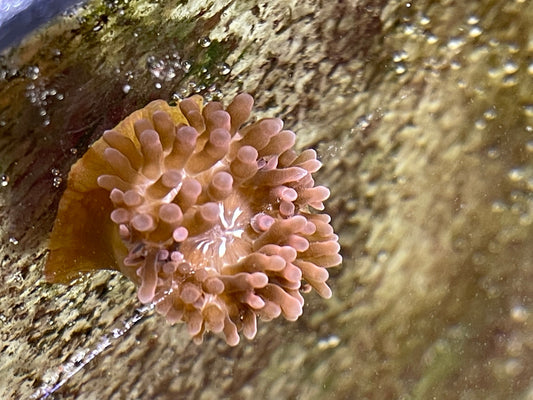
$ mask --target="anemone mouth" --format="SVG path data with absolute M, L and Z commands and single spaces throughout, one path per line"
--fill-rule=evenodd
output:
M 248 234 L 252 213 L 243 196 L 236 192 L 224 201 L 218 203 L 218 220 L 216 224 L 205 231 L 189 237 L 179 244 L 179 250 L 183 255 L 184 259 L 197 269 L 205 269 L 218 274 L 223 273 L 224 267 L 236 263 L 252 251 L 252 245 L 253 241 Z
M 81 248 L 84 252 L 79 265 L 87 265 L 104 245 L 111 249 L 119 269 L 138 285 L 138 299 L 144 303 L 156 303 L 156 309 L 169 323 L 185 322 L 192 337 L 200 343 L 206 330 L 222 334 L 228 344 L 235 345 L 240 341 L 239 333 L 250 339 L 256 335 L 258 317 L 268 321 L 281 315 L 294 321 L 302 314 L 304 301 L 301 294 L 310 286 L 325 298 L 331 297 L 327 268 L 340 264 L 339 246 L 328 215 L 315 212 L 324 208 L 323 201 L 330 195 L 327 188 L 315 185 L 312 175 L 322 166 L 313 150 L 294 151 L 295 133 L 283 129 L 283 122 L 277 118 L 266 118 L 240 128 L 249 117 L 254 100 L 249 94 L 240 94 L 225 108 L 218 101 L 203 105 L 199 95 L 179 102 L 179 109 L 160 101 L 153 102 L 124 120 L 114 129 L 106 132 L 72 168 L 67 189 L 62 199 L 52 237 L 53 246 L 46 269 L 47 276 L 59 279 L 73 272 L 60 270 L 62 262 Z M 64 239 L 77 221 L 72 205 L 90 206 L 90 210 L 84 210 L 84 221 L 96 226 L 100 220 L 105 234 L 97 241 L 63 246 Z M 90 237 L 88 231 L 75 231 L 81 241 Z M 98 220 L 91 221 L 91 211 L 97 212 Z

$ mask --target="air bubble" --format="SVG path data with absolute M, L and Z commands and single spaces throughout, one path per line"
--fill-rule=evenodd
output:
M 478 16 L 474 15 L 470 15 L 467 20 L 467 24 L 471 25 L 475 25 L 475 24 L 479 23 L 480 19 Z
M 169 67 L 166 73 L 165 80 L 167 80 L 167 81 L 171 80 L 176 77 L 176 73 L 174 69 L 175 68 Z
M 211 43 L 211 39 L 208 37 L 203 37 L 198 40 L 198 44 L 202 47 L 205 48 L 209 47 Z
M 529 117 L 533 117 L 533 104 L 529 104 L 524 106 L 523 107 L 525 115 Z
M 487 152 L 488 157 L 492 159 L 496 159 L 500 156 L 500 152 L 499 149 L 495 148 L 489 148 Z
M 491 78 L 497 78 L 502 75 L 502 71 L 500 69 L 496 68 L 489 68 L 487 72 L 488 76 Z
M 491 37 L 488 42 L 490 46 L 495 48 L 499 46 L 500 45 L 500 41 L 496 38 L 495 37 Z
M 428 25 L 431 21 L 429 17 L 425 15 L 421 15 L 420 20 L 420 24 L 424 26 L 424 25 Z
M 514 182 L 518 182 L 524 179 L 524 171 L 520 168 L 514 168 L 509 171 L 508 176 L 509 179 Z
M 19 243 L 18 239 L 17 239 L 14 237 L 10 237 L 9 239 L 9 243 L 13 245 L 17 245 Z
M 518 83 L 518 79 L 516 76 L 512 75 L 507 75 L 509 76 L 505 76 L 502 80 L 502 86 L 505 87 L 512 87 L 517 85 Z
M 478 37 L 482 34 L 483 31 L 482 30 L 479 26 L 474 26 L 470 29 L 469 34 L 469 36 L 473 38 Z
M 521 48 L 517 43 L 509 43 L 508 46 L 508 52 L 511 54 L 515 54 L 519 52 Z
M 355 127 L 358 130 L 363 130 L 367 128 L 370 124 L 370 122 L 367 116 L 362 116 L 358 118 L 356 122 Z
M 192 66 L 192 62 L 188 60 L 184 60 L 183 62 L 182 60 L 181 66 L 182 70 L 186 73 L 188 73 L 190 70 Z
M 437 36 L 435 34 L 429 33 L 426 36 L 427 43 L 430 44 L 435 44 L 438 40 Z
M 127 84 L 125 85 L 124 85 L 122 89 L 125 94 L 128 94 L 131 89 L 131 86 Z
M 231 67 L 226 63 L 222 63 L 217 66 L 219 74 L 220 75 L 224 76 L 229 74 L 231 71 Z
M 461 37 L 453 37 L 455 38 L 451 38 L 448 43 L 447 46 L 450 50 L 456 50 L 460 48 L 465 44 L 465 40 Z
M 1 187 L 5 187 L 8 186 L 10 180 L 9 176 L 8 176 L 4 174 L 0 175 L 0 185 Z
M 380 250 L 378 253 L 376 258 L 377 262 L 383 263 L 387 261 L 389 257 L 389 255 L 387 251 L 385 250 Z
M 406 24 L 405 26 L 404 24 L 403 30 L 406 35 L 413 35 L 411 34 L 415 33 L 415 27 L 411 24 Z
M 492 212 L 499 213 L 500 213 L 504 212 L 507 208 L 505 204 L 501 201 L 494 201 L 492 204 L 491 208 Z
M 497 115 L 496 111 L 492 108 L 487 110 L 483 113 L 484 118 L 487 120 L 493 120 L 495 119 Z
M 513 307 L 510 311 L 510 315 L 513 320 L 517 322 L 523 323 L 524 322 L 528 319 L 528 313 L 525 307 L 521 306 L 522 305 L 518 305 Z
M 518 71 L 518 66 L 514 61 L 510 60 L 506 62 L 505 63 L 503 68 L 506 74 L 512 74 Z
M 461 64 L 458 60 L 454 60 L 450 62 L 450 68 L 453 70 L 458 70 L 460 69 L 462 65 Z
M 407 70 L 407 68 L 405 64 L 403 63 L 397 63 L 394 69 L 395 73 L 398 75 L 404 74 Z

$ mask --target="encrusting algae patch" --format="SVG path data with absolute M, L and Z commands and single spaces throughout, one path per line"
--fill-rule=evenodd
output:
M 169 106 L 164 100 L 157 100 L 130 115 L 113 129 L 106 132 L 71 169 L 66 190 L 62 197 L 49 244 L 50 254 L 44 270 L 48 282 L 68 283 L 82 273 L 100 269 L 117 269 L 138 285 L 138 297 L 142 303 L 156 303 L 156 309 L 170 323 L 184 321 L 195 341 L 201 342 L 205 331 L 223 333 L 228 345 L 237 345 L 240 331 L 248 340 L 256 336 L 258 318 L 270 320 L 282 315 L 288 320 L 295 320 L 302 314 L 304 301 L 301 293 L 314 289 L 324 298 L 331 297 L 327 269 L 340 264 L 338 237 L 333 233 L 329 215 L 313 211 L 324 209 L 323 202 L 330 195 L 327 188 L 315 185 L 312 175 L 321 167 L 314 150 L 308 149 L 299 154 L 293 149 L 296 134 L 283 128 L 283 121 L 277 118 L 266 118 L 240 128 L 248 120 L 253 104 L 253 97 L 244 93 L 236 96 L 226 109 L 218 102 L 203 103 L 201 96 L 194 96 L 180 102 L 178 106 Z

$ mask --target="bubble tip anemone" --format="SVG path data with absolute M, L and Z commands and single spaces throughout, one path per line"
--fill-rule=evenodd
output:
M 312 149 L 298 154 L 293 150 L 294 134 L 284 130 L 280 119 L 264 119 L 240 128 L 250 115 L 253 99 L 249 94 L 239 94 L 226 109 L 220 103 L 212 102 L 204 106 L 197 95 L 172 107 L 160 99 L 133 113 L 112 130 L 105 133 L 71 169 L 66 190 L 61 200 L 50 242 L 50 254 L 45 267 L 46 280 L 53 282 L 67 282 L 81 273 L 102 268 L 120 270 L 138 285 L 138 298 L 143 303 L 155 302 L 157 311 L 171 323 L 183 321 L 196 342 L 200 342 L 206 330 L 223 334 L 228 345 L 237 345 L 240 331 L 249 340 L 257 333 L 257 316 L 268 321 L 282 315 L 293 322 L 302 314 L 304 301 L 301 293 L 303 280 L 325 298 L 331 297 L 327 268 L 340 264 L 339 246 L 328 215 L 318 213 L 330 192 L 323 186 L 314 186 L 312 175 L 321 165 Z

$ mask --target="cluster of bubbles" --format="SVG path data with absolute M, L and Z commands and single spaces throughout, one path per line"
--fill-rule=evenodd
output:
M 191 65 L 190 61 L 186 60 L 181 60 L 180 55 L 176 52 L 165 55 L 164 57 L 158 58 L 156 56 L 152 55 L 147 58 L 146 65 L 149 72 L 155 79 L 162 81 L 170 81 L 175 78 L 178 70 L 182 70 L 185 74 L 190 71 Z
M 507 175 L 509 180 L 515 188 L 510 194 L 508 201 L 499 200 L 494 202 L 492 206 L 492 211 L 499 213 L 507 211 L 514 215 L 518 218 L 518 223 L 523 226 L 530 226 L 533 222 L 533 166 L 521 165 L 510 169 Z
M 464 128 L 471 134 L 467 139 L 491 137 L 498 138 L 512 135 L 523 139 L 519 157 L 509 158 L 510 147 L 506 147 L 498 141 L 490 142 L 492 147 L 481 150 L 480 159 L 486 157 L 496 165 L 502 165 L 506 174 L 500 178 L 506 182 L 501 187 L 510 188 L 509 193 L 502 190 L 499 198 L 490 203 L 495 218 L 501 226 L 496 238 L 489 243 L 486 248 L 473 253 L 472 258 L 473 264 L 481 268 L 486 266 L 489 258 L 514 242 L 523 240 L 522 236 L 533 223 L 533 167 L 530 161 L 533 157 L 533 102 L 525 87 L 533 79 L 533 59 L 527 56 L 532 44 L 519 35 L 495 34 L 487 17 L 466 12 L 463 17 L 453 21 L 434 12 L 438 7 L 428 8 L 428 13 L 407 11 L 394 31 L 385 39 L 391 51 L 388 55 L 387 71 L 388 77 L 395 81 L 412 83 L 413 76 L 423 75 L 424 83 L 434 79 L 453 82 L 444 89 L 451 92 L 457 90 L 458 96 L 470 100 L 469 107 L 464 112 L 473 115 L 467 120 L 472 122 Z M 524 329 L 516 329 L 503 343 L 502 357 L 492 361 L 495 375 L 503 378 L 519 376 L 526 367 L 524 349 L 532 339 L 523 338 Z M 531 311 L 529 305 L 516 296 L 507 309 L 509 324 L 525 324 L 531 323 Z M 495 281 L 494 275 L 487 274 L 486 279 L 480 278 L 479 285 L 487 297 L 496 298 L 503 295 L 503 283 Z M 373 116 L 371 112 L 356 118 L 351 133 L 364 138 L 363 132 L 372 125 Z M 381 251 L 376 258 L 377 263 L 385 261 L 387 254 Z M 514 3 L 524 3 L 528 0 L 508 1 L 509 8 Z M 503 96 L 509 97 L 510 105 L 502 100 Z M 364 182 L 364 171 L 358 177 Z M 509 33 L 517 27 L 508 26 Z M 442 30 L 444 19 L 447 30 Z M 529 393 L 533 399 L 533 388 Z M 369 193 L 373 193 L 369 183 Z M 354 163 L 359 160 L 354 156 Z
M 31 66 L 26 69 L 25 77 L 31 80 L 27 85 L 25 95 L 28 99 L 31 105 L 37 108 L 39 115 L 42 119 L 42 125 L 47 127 L 50 123 L 50 118 L 47 111 L 47 107 L 54 101 L 61 101 L 64 99 L 64 95 L 54 88 L 46 88 L 44 84 L 38 80 L 40 72 L 39 68 L 36 66 Z
M 1 174 L 0 177 L 0 187 L 7 187 L 9 183 L 10 179 L 8 175 L 4 174 Z
M 0 55 L 0 81 L 4 80 L 8 80 L 19 75 L 19 71 L 17 67 L 13 66 L 11 62 L 9 60 L 5 55 Z
M 402 43 L 404 47 L 394 50 L 391 55 L 393 72 L 402 76 L 412 68 L 420 68 L 421 64 L 436 76 L 448 71 L 455 74 L 458 87 L 471 92 L 482 100 L 489 91 L 517 87 L 519 83 L 533 79 L 533 62 L 521 56 L 524 50 L 524 45 L 512 39 L 505 41 L 493 35 L 484 35 L 483 22 L 479 15 L 471 14 L 467 15 L 464 20 L 457 21 L 457 25 L 448 31 L 437 34 L 433 32 L 432 17 L 421 13 L 414 15 L 404 16 L 398 43 Z M 520 224 L 533 224 L 533 199 L 529 199 L 533 191 L 533 171 L 527 166 L 513 166 L 508 173 L 508 177 L 517 188 L 513 193 L 509 204 L 499 200 L 494 203 L 493 210 L 497 212 L 507 209 L 520 215 Z M 498 128 L 502 118 L 506 118 L 496 105 L 488 104 L 480 108 L 479 117 L 473 119 L 475 129 L 481 131 Z M 519 105 L 519 109 L 526 122 L 524 135 L 531 138 L 533 111 L 533 102 Z M 468 67 L 472 66 L 486 75 L 474 78 L 469 76 Z M 492 160 L 500 157 L 500 150 L 494 147 L 489 149 L 487 154 Z M 529 152 L 533 151 L 533 142 L 525 142 L 524 147 Z M 524 2 L 518 0 L 514 3 Z
M 7 81 L 19 77 L 23 77 L 28 83 L 25 88 L 25 95 L 31 105 L 37 108 L 39 115 L 42 119 L 42 125 L 47 127 L 50 123 L 50 118 L 47 111 L 47 106 L 54 100 L 63 100 L 64 95 L 53 88 L 45 88 L 45 85 L 38 79 L 41 75 L 41 71 L 38 65 L 29 65 L 21 69 L 11 65 L 0 56 L 0 81 L 4 80 Z M 0 127 L 6 126 L 6 123 L 3 119 L 0 123 Z
M 423 58 L 422 63 L 424 67 L 437 73 L 448 68 L 455 70 L 461 69 L 465 60 L 473 63 L 479 62 L 480 58 L 499 60 L 497 65 L 489 66 L 487 70 L 487 76 L 498 81 L 494 83 L 507 87 L 515 86 L 519 81 L 517 73 L 521 67 L 514 57 L 520 51 L 520 47 L 515 43 L 502 43 L 496 38 L 483 35 L 484 31 L 480 23 L 480 17 L 473 14 L 468 15 L 463 21 L 459 21 L 458 28 L 445 33 L 435 33 L 432 28 L 432 20 L 430 16 L 422 13 L 403 17 L 403 23 L 398 33 L 401 37 L 399 41 L 404 47 L 392 52 L 391 57 L 391 68 L 397 75 L 403 75 L 408 71 L 410 66 L 418 69 L 420 58 Z M 533 75 L 533 62 L 527 66 L 528 75 Z M 464 79 L 457 79 L 458 86 L 465 86 Z M 502 46 L 507 48 L 507 56 L 501 50 Z
M 51 171 L 51 173 L 53 177 L 52 182 L 52 186 L 55 188 L 59 188 L 63 180 L 63 179 L 61 176 L 61 172 L 60 170 L 56 168 L 52 168 Z
M 222 99 L 222 93 L 217 85 L 217 79 L 229 75 L 231 71 L 231 66 L 225 62 L 216 63 L 214 67 L 198 66 L 195 59 L 182 57 L 176 50 L 170 53 L 158 56 L 153 54 L 148 56 L 146 60 L 146 69 L 154 82 L 154 87 L 160 90 L 165 82 L 174 82 L 178 79 L 180 74 L 185 76 L 185 81 L 180 81 L 180 86 L 172 93 L 172 100 L 177 101 L 194 94 L 202 93 L 206 101 L 216 101 Z M 202 49 L 206 49 L 213 43 L 208 36 L 199 38 L 197 43 Z M 134 75 L 130 71 L 127 77 L 128 81 L 123 88 L 124 93 L 128 93 L 132 88 L 130 82 Z

